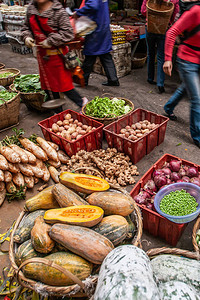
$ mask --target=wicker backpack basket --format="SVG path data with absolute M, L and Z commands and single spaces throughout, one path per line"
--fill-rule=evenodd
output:
M 19 121 L 19 117 L 20 101 L 20 95 L 19 93 L 7 102 L 6 100 L 4 104 L 0 105 L 0 130 L 4 129 L 8 129 L 9 127 L 17 125 Z M 1 99 L 2 100 L 4 101 L 5 100 Z
M 20 70 L 13 68 L 8 68 L 4 69 L 4 68 L 0 70 L 0 74 L 2 74 L 6 72 L 10 72 L 14 74 L 14 75 L 4 78 L 0 78 L 0 85 L 4 86 L 8 86 L 12 84 L 15 78 L 20 75 Z

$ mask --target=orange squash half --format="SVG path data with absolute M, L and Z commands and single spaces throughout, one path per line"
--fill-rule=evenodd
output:
M 70 188 L 78 192 L 81 192 L 86 194 L 90 194 L 94 192 L 96 192 L 105 191 L 109 189 L 109 183 L 105 180 L 99 177 L 95 176 L 82 174 L 78 174 L 67 172 L 62 172 L 60 176 L 60 182 L 69 188 Z
M 73 225 L 77 225 L 85 227 L 92 227 L 99 223 L 102 219 L 104 214 L 104 212 L 102 208 L 95 206 L 85 205 L 82 205 L 78 206 L 72 206 L 64 208 L 56 209 L 52 209 L 45 212 L 44 218 L 45 222 L 53 224 L 56 223 L 61 223 Z

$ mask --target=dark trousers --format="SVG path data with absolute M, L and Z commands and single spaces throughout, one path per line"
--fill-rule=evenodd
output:
M 71 100 L 79 106 L 82 107 L 83 102 L 82 98 L 78 92 L 74 89 L 70 90 L 63 93 Z M 52 92 L 51 93 L 47 90 L 45 90 L 46 93 L 48 97 L 48 100 L 46 101 L 51 100 L 53 94 L 53 98 L 56 99 L 60 98 L 59 92 Z M 61 107 L 60 107 L 56 109 L 55 110 L 56 113 L 59 113 L 63 111 L 62 105 Z M 50 94 L 52 93 L 52 95 Z
M 103 67 L 105 71 L 106 77 L 107 75 L 108 82 L 116 81 L 118 80 L 116 70 L 112 57 L 110 53 L 105 53 L 107 54 L 98 55 L 98 57 L 99 57 Z M 92 71 L 93 71 L 93 67 L 95 63 L 97 56 L 97 55 L 86 55 L 83 63 L 82 68 L 84 72 L 84 77 L 86 86 L 88 83 L 89 77 Z

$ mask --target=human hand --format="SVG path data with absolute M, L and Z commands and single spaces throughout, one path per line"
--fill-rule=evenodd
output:
M 48 43 L 47 39 L 43 40 L 45 41 L 39 42 L 39 45 L 43 48 L 51 48 L 52 46 Z
M 25 45 L 30 48 L 34 47 L 35 45 L 34 41 L 31 37 L 27 37 L 25 40 Z
M 78 17 L 77 13 L 75 11 L 71 17 L 75 19 L 75 21 Z
M 165 61 L 164 65 L 163 66 L 163 70 L 165 73 L 166 74 L 170 76 L 171 76 L 172 70 L 172 62 L 170 61 Z

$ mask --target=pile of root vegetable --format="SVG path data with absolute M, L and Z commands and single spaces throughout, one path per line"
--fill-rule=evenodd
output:
M 0 144 L 0 205 L 2 204 L 6 197 L 10 200 L 17 198 L 23 199 L 25 196 L 25 192 L 27 188 L 33 188 L 36 183 L 38 183 L 39 179 L 43 180 L 44 182 L 48 182 L 51 175 L 55 183 L 59 181 L 57 168 L 61 167 L 61 163 L 66 163 L 69 159 L 63 151 L 59 150 L 59 148 L 56 144 L 48 142 L 40 137 L 34 137 L 34 142 L 30 139 L 22 137 L 23 130 L 15 130 L 15 134 L 10 137 L 7 136 Z
M 30 262 L 23 267 L 22 271 L 25 277 L 52 286 L 67 286 L 75 284 L 69 277 L 49 265 L 45 265 L 39 262 L 40 257 L 44 258 L 61 266 L 76 276 L 81 280 L 84 280 L 96 271 L 97 265 L 100 265 L 109 252 L 115 247 L 123 243 L 128 239 L 127 244 L 133 238 L 136 232 L 136 227 L 130 216 L 134 210 L 135 204 L 133 199 L 129 196 L 118 191 L 108 190 L 100 192 L 96 188 L 96 193 L 88 190 L 86 199 L 81 198 L 77 191 L 81 185 L 77 180 L 73 190 L 67 187 L 72 183 L 66 179 L 65 183 L 66 185 L 59 183 L 49 187 L 26 201 L 25 210 L 28 212 L 20 223 L 17 229 L 13 233 L 13 239 L 17 246 L 15 257 L 15 262 L 18 267 L 27 259 L 38 258 L 38 261 Z M 75 177 L 82 178 L 83 174 L 74 174 Z M 88 175 L 88 180 L 93 177 Z M 105 180 L 99 178 L 100 182 Z M 93 185 L 88 183 L 88 187 Z
M 139 173 L 136 166 L 132 164 L 129 157 L 122 153 L 118 152 L 115 148 L 111 149 L 110 147 L 105 150 L 101 149 L 99 150 L 95 150 L 91 152 L 87 152 L 84 150 L 80 150 L 77 154 L 72 156 L 71 158 L 61 170 L 64 171 L 76 171 L 76 169 L 79 169 L 87 174 L 96 175 L 97 173 L 91 168 L 97 169 L 101 174 L 103 178 L 111 183 L 116 184 L 122 186 L 130 185 L 135 183 L 134 175 L 139 175 Z

